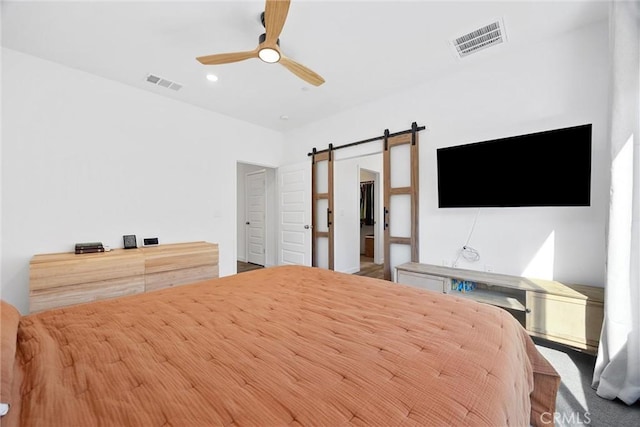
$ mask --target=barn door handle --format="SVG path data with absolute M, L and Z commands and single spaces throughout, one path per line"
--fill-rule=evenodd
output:
M 389 211 L 385 206 L 384 211 L 384 220 L 383 218 L 384 224 L 384 230 L 386 230 L 389 226 L 388 221 L 388 217 Z
M 329 228 L 332 224 L 331 218 L 332 212 L 328 207 L 327 210 L 327 228 Z

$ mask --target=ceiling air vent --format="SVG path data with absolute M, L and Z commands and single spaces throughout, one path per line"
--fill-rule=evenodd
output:
M 506 41 L 506 34 L 504 28 L 504 24 L 501 19 L 469 33 L 456 38 L 452 42 L 452 44 L 455 49 L 456 53 L 459 58 L 463 58 L 471 54 L 479 51 L 488 47 L 502 43 Z
M 155 85 L 171 89 L 177 91 L 181 89 L 184 85 L 169 80 L 149 73 L 146 77 L 146 81 L 151 83 Z

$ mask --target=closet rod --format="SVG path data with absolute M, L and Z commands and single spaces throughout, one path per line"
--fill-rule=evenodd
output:
M 336 146 L 332 147 L 332 150 L 337 150 L 337 149 L 350 147 L 366 143 L 385 139 L 385 135 L 375 137 L 359 141 L 346 144 L 340 146 Z M 386 135 L 387 138 L 409 133 L 411 133 L 424 130 L 427 127 L 421 126 L 401 131 Z M 329 151 L 329 149 L 326 149 L 317 151 L 315 150 L 307 155 L 312 157 L 313 155 Z

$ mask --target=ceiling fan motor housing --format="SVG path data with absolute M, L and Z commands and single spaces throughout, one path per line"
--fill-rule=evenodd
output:
M 264 33 L 259 36 L 259 44 L 262 44 L 266 39 L 266 33 Z M 276 43 L 279 47 L 280 45 L 280 43 L 279 38 L 276 41 Z

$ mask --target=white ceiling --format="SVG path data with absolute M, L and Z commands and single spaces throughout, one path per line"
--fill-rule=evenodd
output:
M 414 1 L 330 1 L 292 0 L 287 20 L 280 37 L 281 48 L 284 54 L 322 75 L 327 82 L 319 87 L 310 86 L 278 64 L 267 64 L 255 59 L 227 65 L 205 66 L 194 60 L 197 56 L 254 49 L 263 30 L 258 17 L 264 8 L 264 1 L 169 1 L 39 2 L 2 0 L 2 46 L 29 54 L 269 128 L 285 131 L 397 91 L 493 58 L 607 18 L 608 5 L 606 1 Z M 452 39 L 499 19 L 504 19 L 508 42 L 485 50 L 461 60 L 457 59 L 450 44 Z M 185 85 L 179 92 L 152 85 L 144 80 L 148 72 Z M 219 82 L 211 83 L 204 77 L 211 72 L 219 76 Z

